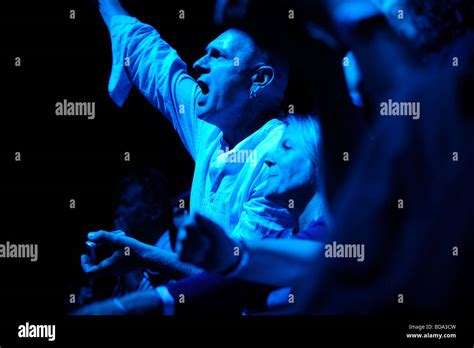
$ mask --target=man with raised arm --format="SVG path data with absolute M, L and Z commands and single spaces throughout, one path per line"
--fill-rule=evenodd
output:
M 259 48 L 249 35 L 237 29 L 227 30 L 207 46 L 205 55 L 193 65 L 199 77 L 196 82 L 188 73 L 186 65 L 154 28 L 129 15 L 118 0 L 99 0 L 100 11 L 111 35 L 113 55 L 113 66 L 108 90 L 115 103 L 122 106 L 133 84 L 172 123 L 188 151 L 195 161 L 195 169 L 191 193 L 191 213 L 198 211 L 205 216 L 219 222 L 232 237 L 248 239 L 285 235 L 291 228 L 291 218 L 285 210 L 264 199 L 263 192 L 267 178 L 267 169 L 264 165 L 265 154 L 279 142 L 284 126 L 277 118 L 288 80 L 288 66 L 284 60 Z

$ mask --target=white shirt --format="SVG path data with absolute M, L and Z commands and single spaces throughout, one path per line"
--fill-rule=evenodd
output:
M 264 163 L 266 153 L 278 144 L 284 129 L 283 123 L 276 119 L 271 120 L 257 131 L 242 141 L 229 152 L 220 129 L 198 118 L 196 113 L 197 99 L 202 92 L 194 79 L 188 74 L 186 65 L 177 54 L 160 36 L 154 28 L 130 16 L 113 16 L 110 27 L 113 55 L 113 65 L 109 85 L 109 93 L 116 104 L 122 106 L 133 84 L 173 125 L 183 143 L 195 162 L 195 169 L 191 191 L 191 213 L 198 212 L 219 224 L 232 238 L 255 239 L 266 237 L 278 237 L 290 235 L 293 223 L 288 211 L 265 199 L 263 195 L 267 179 L 268 168 Z M 243 160 L 245 153 L 250 154 Z

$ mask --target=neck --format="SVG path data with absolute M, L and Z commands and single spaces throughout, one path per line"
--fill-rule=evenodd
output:
M 248 137 L 259 129 L 263 124 L 262 122 L 258 122 L 250 125 L 247 125 L 244 129 L 244 127 L 235 128 L 231 130 L 227 131 L 223 130 L 223 137 L 226 142 L 229 146 L 230 149 L 232 149 L 239 143 L 243 140 Z
M 298 221 L 299 230 L 304 230 L 308 228 L 312 222 L 323 216 L 324 212 L 324 204 L 322 194 L 317 192 L 312 197 L 308 203 L 301 209 L 299 214 Z M 299 212 L 294 212 L 297 213 Z
M 261 110 L 250 104 L 243 108 L 239 114 L 240 117 L 231 118 L 237 121 L 231 124 L 226 127 L 220 127 L 223 133 L 223 137 L 229 146 L 230 149 L 234 148 L 235 146 L 243 140 L 248 137 L 262 127 L 268 120 L 264 117 L 265 113 Z

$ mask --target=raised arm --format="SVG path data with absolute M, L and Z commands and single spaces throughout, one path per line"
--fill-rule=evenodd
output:
M 110 22 L 112 17 L 115 16 L 119 15 L 126 16 L 130 16 L 130 15 L 121 4 L 119 0 L 99 0 L 98 2 L 100 13 L 107 27 L 110 27 Z
M 113 58 L 113 63 L 109 86 L 109 93 L 116 104 L 122 106 L 134 84 L 151 104 L 155 106 L 173 125 L 191 156 L 195 158 L 199 128 L 204 122 L 198 120 L 196 114 L 196 99 L 201 91 L 195 80 L 188 74 L 186 65 L 181 59 L 173 48 L 168 45 L 154 28 L 129 15 L 118 0 L 100 0 L 100 12 L 110 32 L 112 44 Z

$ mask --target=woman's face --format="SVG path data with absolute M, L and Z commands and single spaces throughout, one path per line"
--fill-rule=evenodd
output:
M 302 205 L 307 204 L 303 200 L 308 200 L 314 195 L 315 189 L 315 179 L 311 161 L 304 149 L 302 135 L 298 133 L 294 126 L 290 124 L 287 127 L 277 147 L 268 153 L 265 163 L 269 166 L 268 179 L 265 191 L 265 197 L 270 200 L 286 207 L 292 200 Z

